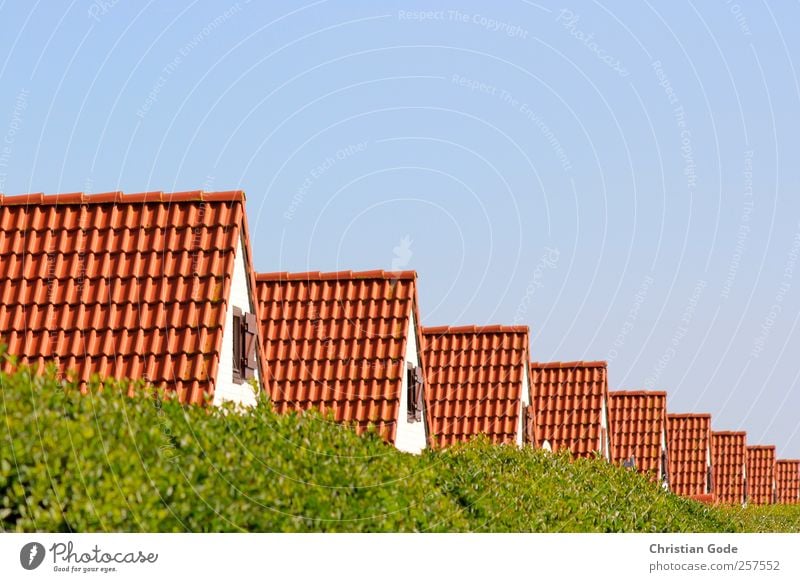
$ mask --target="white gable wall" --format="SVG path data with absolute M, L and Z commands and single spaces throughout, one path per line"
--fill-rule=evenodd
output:
M 601 412 L 601 425 L 599 450 L 606 460 L 610 460 L 610 433 L 608 423 L 607 402 L 607 398 L 604 398 L 602 403 Z
M 235 254 L 233 273 L 225 318 L 221 350 L 213 404 L 218 405 L 226 401 L 232 401 L 245 406 L 253 406 L 256 402 L 256 394 L 248 380 L 240 384 L 233 383 L 233 307 L 237 307 L 244 312 L 255 313 L 255 306 L 251 304 L 247 275 L 245 265 L 242 238 L 240 234 Z M 260 390 L 260 379 L 258 371 L 255 378 L 259 385 Z
M 523 375 L 522 392 L 520 399 L 519 417 L 516 442 L 519 447 L 523 446 L 525 429 L 524 416 L 523 412 L 530 405 L 530 385 L 529 372 L 530 364 L 527 362 L 523 362 L 523 367 L 524 371 Z
M 408 378 L 407 369 L 409 363 L 416 367 L 420 366 L 419 357 L 419 348 L 417 344 L 417 325 L 413 310 L 411 308 L 407 333 L 405 360 L 403 365 L 399 412 L 397 423 L 395 446 L 400 450 L 417 454 L 427 447 L 425 411 L 423 411 L 422 420 L 410 424 L 407 419 L 408 401 Z M 427 386 L 423 386 L 423 390 L 427 390 Z

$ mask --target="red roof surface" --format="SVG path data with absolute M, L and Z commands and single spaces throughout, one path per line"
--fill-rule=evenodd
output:
M 774 502 L 775 468 L 775 446 L 747 446 L 747 502 L 756 505 L 769 504 Z
M 256 275 L 257 300 L 266 368 L 265 381 L 277 411 L 306 410 L 313 407 L 333 412 L 336 421 L 355 422 L 360 431 L 372 423 L 384 438 L 393 443 L 396 436 L 409 319 L 417 304 L 416 273 L 412 271 L 396 272 L 373 271 L 361 272 L 344 271 L 329 273 L 271 273 Z
M 800 460 L 782 460 L 776 462 L 777 503 L 794 504 L 800 502 Z
M 669 472 L 669 485 L 672 492 L 688 497 L 705 495 L 710 493 L 708 486 L 708 459 L 711 435 L 711 416 L 707 414 L 667 414 L 667 429 Z
M 607 409 L 607 362 L 568 362 L 531 363 L 531 411 L 536 432 L 536 446 L 543 446 L 546 441 L 554 451 L 568 448 L 574 456 L 588 457 L 598 450 L 604 455 L 608 454 L 608 435 L 602 430 L 601 423 L 604 408 Z M 601 439 L 606 443 L 605 450 L 600 450 Z
M 662 439 L 666 430 L 666 391 L 610 391 L 609 396 L 609 427 L 611 435 L 611 461 L 620 464 L 633 457 L 638 471 L 651 475 L 657 479 L 661 474 L 662 450 Z
M 0 335 L 11 353 L 26 363 L 40 364 L 54 358 L 61 371 L 74 370 L 83 387 L 91 375 L 146 378 L 157 385 L 176 390 L 182 402 L 199 402 L 213 394 L 238 237 L 247 230 L 243 195 L 241 191 L 209 193 L 196 191 L 168 194 L 157 192 L 125 195 L 121 193 L 0 196 Z M 250 266 L 250 253 L 246 244 L 245 264 Z
M 520 403 L 528 357 L 529 334 L 527 326 L 467 326 L 463 327 L 431 327 L 423 329 L 423 359 L 427 382 L 426 405 L 429 415 L 432 446 L 447 446 L 482 433 L 487 435 L 494 443 L 515 443 L 519 425 Z
M 746 451 L 746 432 L 740 431 L 713 431 L 712 436 L 712 465 L 713 469 L 712 486 L 718 502 L 728 504 L 742 504 L 745 500 L 745 468 L 747 456 Z

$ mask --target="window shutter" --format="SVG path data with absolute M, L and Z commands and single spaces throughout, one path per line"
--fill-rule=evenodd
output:
M 529 431 L 529 425 L 530 421 L 528 408 L 523 401 L 521 404 L 522 424 L 522 441 L 524 445 L 531 442 Z
M 241 309 L 233 306 L 233 325 L 232 336 L 233 352 L 232 356 L 233 366 L 233 382 L 239 384 L 243 382 L 242 357 L 242 353 L 243 347 L 242 343 L 243 337 L 242 329 L 243 325 Z
M 420 367 L 416 367 L 414 371 L 414 398 L 415 406 L 414 417 L 415 421 L 422 421 L 423 397 L 423 388 L 424 382 L 422 372 Z
M 415 388 L 416 384 L 415 379 L 415 372 L 414 367 L 410 364 L 408 364 L 407 373 L 407 422 L 411 423 L 415 422 L 416 412 Z
M 244 316 L 244 329 L 243 338 L 244 346 L 243 361 L 244 375 L 245 379 L 250 379 L 254 377 L 257 366 L 257 319 L 255 315 L 247 312 Z

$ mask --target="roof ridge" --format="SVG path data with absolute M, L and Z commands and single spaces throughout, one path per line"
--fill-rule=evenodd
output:
M 776 459 L 776 463 L 780 462 L 793 463 L 800 463 L 800 459 L 796 459 L 790 458 L 789 459 L 783 458 L 778 458 L 780 459 Z
M 363 271 L 354 271 L 349 270 L 345 271 L 322 272 L 318 271 L 298 272 L 274 272 L 256 273 L 255 277 L 257 281 L 282 281 L 305 280 L 309 281 L 326 280 L 334 280 L 338 281 L 347 280 L 377 279 L 388 280 L 416 280 L 417 274 L 415 270 L 397 271 L 371 270 Z
M 668 413 L 668 417 L 679 418 L 704 418 L 708 417 L 709 418 L 712 416 L 711 413 Z
M 598 360 L 594 361 L 587 361 L 580 360 L 576 361 L 569 361 L 561 362 L 563 361 L 545 362 L 531 362 L 531 367 L 548 368 L 568 368 L 591 367 L 600 367 L 607 368 L 607 361 Z
M 491 324 L 489 325 L 441 326 L 430 326 L 421 328 L 421 333 L 433 335 L 468 333 L 529 333 L 529 327 L 526 325 L 513 325 Z
M 776 445 L 747 445 L 748 450 L 749 449 L 776 449 Z
M 742 436 L 746 436 L 747 432 L 745 431 L 726 431 L 722 430 L 724 431 L 712 431 L 712 434 L 721 435 L 729 435 Z
M 630 396 L 662 396 L 666 397 L 668 392 L 664 391 L 659 391 L 637 390 L 609 390 L 609 395 Z
M 158 202 L 163 203 L 196 202 L 200 201 L 207 202 L 245 201 L 245 192 L 241 190 L 218 191 L 208 192 L 200 190 L 189 191 L 169 192 L 157 191 L 139 192 L 126 194 L 120 191 L 114 191 L 90 194 L 80 192 L 60 193 L 54 194 L 32 193 L 10 196 L 0 194 L 0 206 L 25 205 L 91 204 L 118 203 L 141 203 Z

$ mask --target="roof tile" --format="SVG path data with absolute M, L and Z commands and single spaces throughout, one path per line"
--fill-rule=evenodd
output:
M 486 434 L 494 443 L 516 443 L 525 368 L 528 363 L 528 326 L 462 326 L 457 327 L 431 327 L 423 329 L 423 363 L 426 373 L 427 388 L 425 392 L 427 410 L 429 414 L 432 445 L 442 447 L 466 440 L 478 434 Z
M 333 273 L 264 273 L 256 275 L 257 300 L 266 369 L 266 383 L 273 402 L 279 412 L 317 408 L 323 411 L 332 411 L 336 420 L 355 423 L 360 431 L 373 423 L 382 436 L 391 442 L 395 441 L 409 321 L 412 311 L 416 312 L 416 273 L 412 271 L 396 272 L 373 271 L 361 272 L 342 271 Z
M 610 391 L 609 396 L 609 427 L 611 434 L 611 461 L 620 464 L 633 457 L 638 471 L 650 475 L 655 479 L 661 475 L 662 457 L 662 442 L 666 429 L 666 392 L 658 391 Z
M 92 195 L 74 194 L 3 196 L 0 212 L 0 333 L 11 354 L 28 363 L 43 363 L 52 357 L 62 373 L 72 369 L 83 386 L 93 374 L 117 377 L 145 377 L 153 383 L 177 391 L 183 402 L 200 402 L 213 394 L 235 250 L 245 220 L 242 192 L 177 194 L 151 193 L 126 195 L 115 192 Z
M 669 481 L 670 489 L 676 494 L 691 497 L 710 493 L 710 484 L 708 478 L 711 432 L 711 416 L 707 414 L 667 414 L 667 430 L 669 469 Z
M 746 450 L 746 433 L 742 431 L 713 431 L 712 436 L 712 464 L 713 470 L 712 485 L 718 502 L 726 504 L 742 504 L 745 500 L 745 482 L 747 455 Z
M 756 505 L 770 504 L 774 502 L 775 484 L 775 446 L 747 446 L 747 502 Z
M 608 435 L 603 433 L 602 424 L 603 411 L 607 404 L 607 370 L 605 362 L 567 362 L 539 363 L 533 362 L 530 368 L 531 400 L 531 410 L 537 446 L 543 446 L 547 441 L 553 450 L 569 449 L 575 457 L 590 457 L 597 451 L 606 455 L 609 451 L 602 451 L 601 442 L 608 443 Z
M 791 460 L 781 459 L 776 462 L 777 502 L 787 504 L 795 504 L 800 503 L 800 460 Z

